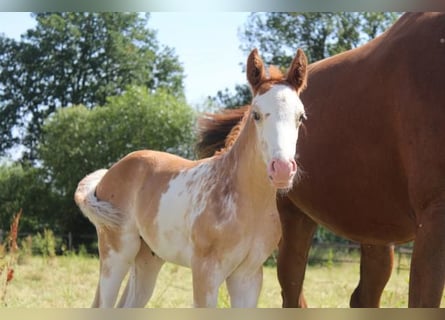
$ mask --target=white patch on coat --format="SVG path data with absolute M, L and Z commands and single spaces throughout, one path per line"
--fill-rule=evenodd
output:
M 121 284 L 130 267 L 134 263 L 134 259 L 140 247 L 140 242 L 139 235 L 134 225 L 127 224 L 123 227 L 123 231 L 119 239 L 120 244 L 125 250 L 114 251 L 109 245 L 107 248 L 106 257 L 102 262 L 102 269 L 100 276 L 100 305 L 103 307 L 113 307 Z
M 170 181 L 167 191 L 161 196 L 158 213 L 155 222 L 158 228 L 157 234 L 158 238 L 154 243 L 152 249 L 161 258 L 168 261 L 185 266 L 190 267 L 193 250 L 193 246 L 191 238 L 191 230 L 196 219 L 205 209 L 212 189 L 211 166 L 207 163 L 203 163 L 195 167 L 181 172 L 180 174 Z

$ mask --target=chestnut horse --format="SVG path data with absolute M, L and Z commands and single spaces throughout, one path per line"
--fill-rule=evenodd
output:
M 252 106 L 246 113 L 237 139 L 228 150 L 210 158 L 194 161 L 184 159 L 168 153 L 147 150 L 130 153 L 107 170 L 99 170 L 87 176 L 80 182 L 75 194 L 76 203 L 97 229 L 100 260 L 100 277 L 93 307 L 114 307 L 124 276 L 131 270 L 127 286 L 118 305 L 122 307 L 144 307 L 152 293 L 158 272 L 165 261 L 192 268 L 194 305 L 198 307 L 216 307 L 219 286 L 226 280 L 232 307 L 256 307 L 262 283 L 262 265 L 277 246 L 281 235 L 281 229 L 275 198 L 277 190 L 286 190 L 292 187 L 297 168 L 294 158 L 299 127 L 304 116 L 304 108 L 299 98 L 300 91 L 305 87 L 307 61 L 303 51 L 298 50 L 286 78 L 276 69 L 270 69 L 268 78 L 262 61 L 255 48 L 249 56 L 247 63 L 247 77 L 253 92 Z
M 308 88 L 301 97 L 308 115 L 308 120 L 298 142 L 299 154 L 297 160 L 304 173 L 302 180 L 284 197 L 278 197 L 278 205 L 282 226 L 282 239 L 280 243 L 277 267 L 284 307 L 306 307 L 302 289 L 308 253 L 317 224 L 321 224 L 337 234 L 361 243 L 360 280 L 350 299 L 351 307 L 379 307 L 382 292 L 391 274 L 393 263 L 393 245 L 415 240 L 410 270 L 409 295 L 408 307 L 439 307 L 443 293 L 445 278 L 445 13 L 406 13 L 383 34 L 363 46 L 311 64 L 308 68 Z M 214 152 L 220 145 L 230 129 L 240 119 L 239 110 L 227 115 L 221 126 L 215 121 L 208 132 L 203 132 L 198 148 L 202 155 Z

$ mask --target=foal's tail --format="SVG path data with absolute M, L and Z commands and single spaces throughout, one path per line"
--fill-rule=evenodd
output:
M 205 115 L 198 120 L 198 141 L 195 147 L 195 150 L 198 158 L 203 158 L 212 156 L 216 153 L 223 152 L 224 149 L 229 147 L 237 137 L 240 131 L 241 121 L 249 109 L 250 106 L 246 105 L 237 109 L 226 109 L 222 112 L 213 114 L 209 113 L 203 114 Z
M 82 212 L 96 227 L 115 228 L 119 227 L 122 224 L 123 216 L 120 211 L 115 208 L 108 202 L 98 200 L 95 194 L 96 187 L 108 170 L 102 169 L 94 172 L 88 175 L 80 181 L 74 195 L 74 200 Z

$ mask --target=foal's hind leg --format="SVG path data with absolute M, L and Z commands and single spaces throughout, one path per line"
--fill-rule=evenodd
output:
M 95 298 L 93 303 L 93 307 L 102 307 L 107 308 L 114 306 L 117 298 L 122 281 L 133 263 L 140 246 L 140 239 L 138 234 L 129 232 L 119 231 L 112 231 L 108 229 L 103 229 L 98 231 L 100 266 L 100 274 L 99 283 Z
M 307 262 L 307 258 L 312 241 L 313 235 L 318 225 L 298 209 L 287 197 L 281 198 L 279 197 L 277 203 L 279 213 L 282 227 L 282 238 L 280 242 L 277 260 L 277 266 L 278 278 L 282 291 L 283 307 L 307 307 L 306 301 L 303 295 L 303 284 Z
M 144 307 L 151 297 L 159 271 L 164 263 L 164 261 L 155 255 L 143 240 L 141 243 L 140 249 L 135 259 L 135 263 L 131 268 L 127 285 L 118 304 L 118 307 Z
M 350 307 L 379 307 L 382 292 L 390 277 L 393 266 L 393 246 L 379 246 L 362 244 L 361 247 L 360 274 L 360 280 L 358 285 L 351 296 L 350 303 Z

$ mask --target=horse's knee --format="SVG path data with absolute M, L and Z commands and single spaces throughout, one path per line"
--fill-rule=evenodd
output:
M 390 277 L 393 266 L 393 246 L 379 246 L 362 244 L 361 247 L 360 272 L 360 279 L 358 285 L 351 296 L 350 303 L 350 307 L 379 307 L 381 295 Z
M 285 213 L 280 212 L 283 225 L 283 237 L 279 245 L 277 261 L 277 267 L 278 279 L 281 287 L 282 303 L 282 307 L 299 307 L 306 308 L 307 304 L 302 291 L 303 284 L 307 263 L 308 256 L 312 241 L 312 238 L 317 226 L 317 224 L 298 211 L 284 219 Z
M 411 263 L 409 294 L 409 307 L 439 307 L 441 303 L 445 282 L 445 206 L 431 206 L 418 215 L 418 222 Z

